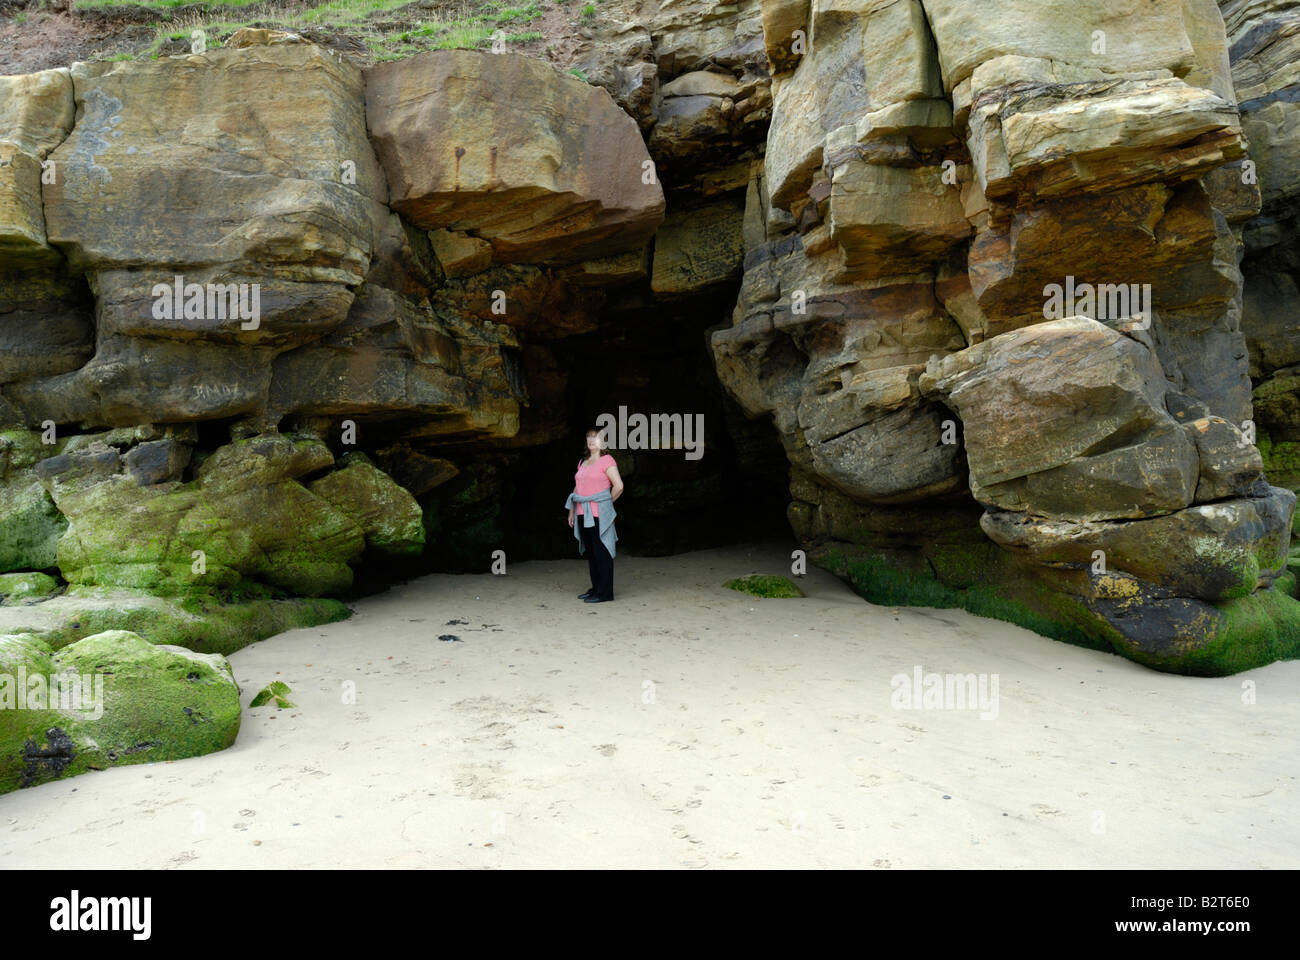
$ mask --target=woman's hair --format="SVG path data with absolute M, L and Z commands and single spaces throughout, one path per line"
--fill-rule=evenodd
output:
M 602 432 L 594 427 L 586 431 L 585 437 L 596 435 L 598 439 L 598 449 L 602 455 L 608 452 L 608 444 Z M 590 452 L 584 442 L 582 457 L 585 461 Z

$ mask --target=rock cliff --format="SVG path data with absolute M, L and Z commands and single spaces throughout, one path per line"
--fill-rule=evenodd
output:
M 711 339 L 721 379 L 752 416 L 771 414 L 791 462 L 791 524 L 817 557 L 877 601 L 960 605 L 1078 643 L 1110 648 L 1161 669 L 1213 675 L 1296 654 L 1300 619 L 1287 562 L 1295 495 L 1276 469 L 1265 479 L 1252 413 L 1252 364 L 1290 364 L 1281 345 L 1246 349 L 1293 322 L 1277 296 L 1243 314 L 1242 246 L 1272 283 L 1295 289 L 1284 266 L 1294 238 L 1256 218 L 1262 199 L 1282 217 L 1293 194 L 1285 136 L 1295 121 L 1289 4 L 1224 4 L 1235 39 L 1211 0 L 1129 2 L 1012 2 L 992 11 L 957 0 L 821 3 L 764 4 L 765 44 L 775 73 L 765 161 L 748 191 L 745 271 L 733 324 Z M 1285 404 L 1286 369 L 1261 389 Z
M 0 575 L 33 572 L 4 604 L 11 659 L 39 666 L 90 638 L 131 658 L 139 637 L 217 655 L 284 626 L 341 617 L 349 590 L 427 567 L 482 569 L 499 546 L 518 559 L 571 549 L 547 476 L 567 484 L 583 425 L 619 407 L 706 417 L 702 461 L 671 451 L 627 451 L 630 540 L 664 553 L 762 529 L 759 517 L 784 518 L 807 553 L 877 603 L 959 606 L 1171 671 L 1216 676 L 1298 654 L 1300 619 L 1290 547 L 1300 469 L 1300 261 L 1294 236 L 1300 211 L 1300 12 L 1287 0 L 1008 0 L 993 8 L 960 0 L 753 0 L 724 4 L 611 0 L 554 65 L 519 55 L 450 50 L 368 65 L 292 36 L 246 30 L 221 49 L 151 61 L 79 63 L 0 81 Z

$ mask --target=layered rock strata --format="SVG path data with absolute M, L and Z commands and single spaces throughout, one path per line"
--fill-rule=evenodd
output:
M 1265 481 L 1252 423 L 1251 368 L 1243 328 L 1242 233 L 1261 205 L 1247 142 L 1279 143 L 1278 123 L 1257 115 L 1252 138 L 1242 122 L 1264 106 L 1237 97 L 1247 74 L 1277 88 L 1285 69 L 1273 43 L 1243 27 L 1231 48 L 1221 13 L 1211 0 L 1161 0 L 1151 3 L 1017 1 L 990 12 L 959 0 L 895 0 L 841 4 L 764 3 L 763 20 L 774 102 L 764 162 L 747 191 L 744 279 L 732 326 L 712 335 L 719 376 L 751 416 L 771 415 L 792 463 L 790 522 L 818 558 L 876 600 L 967 606 L 1071 641 L 1115 650 L 1160 669 L 1225 674 L 1300 650 L 1300 609 L 1286 565 L 1295 494 Z

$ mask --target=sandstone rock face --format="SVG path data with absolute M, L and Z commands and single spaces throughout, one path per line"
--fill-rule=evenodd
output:
M 0 77 L 0 159 L 0 384 L 57 375 L 80 367 L 94 353 L 90 298 L 84 282 L 65 271 L 61 256 L 49 245 L 42 202 L 43 181 L 57 180 L 60 171 L 49 155 L 66 137 L 73 124 L 74 110 L 70 72 L 62 68 L 25 76 Z
M 424 547 L 425 537 L 421 509 L 413 496 L 378 469 L 361 453 L 349 455 L 341 468 L 309 484 L 309 490 L 354 520 L 363 532 L 368 546 L 386 553 L 397 555 L 419 554 Z
M 1300 246 L 1295 239 L 1300 226 L 1300 59 L 1300 11 L 1287 2 L 1224 0 L 1220 5 L 1228 28 L 1232 77 L 1248 145 L 1253 185 L 1263 200 L 1261 215 L 1243 225 L 1245 291 L 1241 324 L 1249 345 L 1251 374 L 1255 382 L 1254 414 L 1271 481 L 1300 490 L 1300 470 L 1294 454 L 1300 450 L 1300 380 L 1300 332 L 1294 320 L 1300 310 Z
M 367 78 L 367 117 L 392 190 L 391 207 L 420 228 L 463 231 L 490 243 L 498 262 L 570 262 L 641 246 L 663 219 L 663 194 L 656 178 L 646 176 L 649 158 L 637 127 L 603 91 L 529 58 L 508 53 L 490 59 L 468 51 L 439 51 L 376 66 Z
M 60 574 L 63 594 L 33 604 L 200 604 L 344 593 L 361 565 L 426 553 L 467 566 L 509 538 L 516 506 L 545 491 L 537 471 L 570 470 L 572 419 L 621 403 L 671 410 L 681 395 L 711 410 L 708 443 L 742 471 L 788 470 L 787 520 L 815 558 L 877 602 L 961 606 L 1172 671 L 1222 675 L 1300 652 L 1300 613 L 1289 546 L 1300 445 L 1300 339 L 1295 334 L 1295 10 L 1284 0 L 1014 0 L 995 9 L 958 0 L 744 0 L 730 4 L 611 0 L 555 53 L 560 68 L 519 56 L 445 50 L 364 70 L 296 36 L 250 28 L 222 50 L 143 63 L 81 64 L 0 83 L 0 428 L 0 572 Z M 673 522 L 711 515 L 745 476 L 628 453 L 620 462 L 663 550 L 682 549 Z M 149 606 L 162 632 L 183 618 Z M 79 641 L 62 620 L 41 635 Z
M 934 361 L 921 379 L 922 392 L 939 394 L 962 418 L 971 492 L 978 501 L 997 508 L 1080 521 L 1145 517 L 1190 506 L 1200 477 L 1197 447 L 1191 436 L 1164 408 L 1167 383 L 1155 355 L 1148 347 L 1085 317 L 1030 325 Z
M 502 373 L 501 341 L 487 324 L 471 330 L 435 318 L 429 298 L 442 276 L 427 238 L 387 209 L 388 185 L 367 136 L 362 73 L 332 52 L 306 43 L 275 43 L 253 36 L 246 46 L 144 63 L 97 63 L 6 81 L 2 108 L 13 115 L 15 147 L 27 158 L 21 195 L 34 196 L 45 227 L 36 233 L 31 216 L 14 223 L 4 263 L 39 265 L 0 293 L 0 334 L 14 343 L 0 369 L 16 421 L 33 427 L 44 420 L 93 427 L 247 417 L 271 427 L 287 415 L 327 415 L 343 405 L 362 415 L 432 416 L 460 435 L 509 435 L 517 429 L 519 391 Z M 49 180 L 41 185 L 37 161 L 47 154 Z
M 1300 650 L 1285 565 L 1293 499 L 1265 481 L 1251 432 L 1251 386 L 1242 326 L 1241 226 L 1259 210 L 1249 166 L 1242 75 L 1280 87 L 1281 60 L 1267 42 L 1237 22 L 1269 20 L 1272 36 L 1291 36 L 1277 18 L 1203 0 L 1015 2 L 995 10 L 957 0 L 897 0 L 844 5 L 764 3 L 765 48 L 772 72 L 773 107 L 765 160 L 747 194 L 744 275 L 732 325 L 711 337 L 719 377 L 750 416 L 771 416 L 791 460 L 791 523 L 820 559 L 875 599 L 967 606 L 1069 640 L 1111 648 L 1162 669 L 1224 673 Z M 965 489 L 984 510 L 983 535 L 969 532 L 960 493 Z M 951 510 L 954 527 L 933 529 L 931 518 Z M 1268 142 L 1284 140 L 1274 120 Z M 1238 55 L 1257 50 L 1249 69 Z
M 657 234 L 651 288 L 659 296 L 685 296 L 702 292 L 714 286 L 739 279 L 743 245 L 742 229 L 744 214 L 743 203 L 721 201 L 681 212 L 668 219 Z

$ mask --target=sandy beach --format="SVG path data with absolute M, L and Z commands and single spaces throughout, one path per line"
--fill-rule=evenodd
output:
M 804 600 L 759 600 L 721 587 L 733 575 L 787 572 L 789 548 L 775 544 L 616 561 L 616 603 L 587 605 L 575 598 L 587 586 L 585 561 L 536 562 L 511 566 L 507 576 L 432 575 L 359 602 L 350 621 L 284 633 L 231 655 L 246 709 L 237 744 L 221 753 L 176 762 L 118 768 L 0 796 L 0 867 L 108 868 L 351 867 L 535 868 L 574 867 L 711 868 L 1300 867 L 1300 827 L 1294 815 L 1300 759 L 1300 662 L 1284 662 L 1226 679 L 1198 679 L 1157 673 L 1118 657 L 1080 649 L 960 611 L 873 607 L 820 569 L 800 579 Z M 971 709 L 896 709 L 892 677 L 922 672 L 998 675 L 996 717 Z M 289 683 L 294 709 L 246 708 L 254 694 L 272 679 Z

